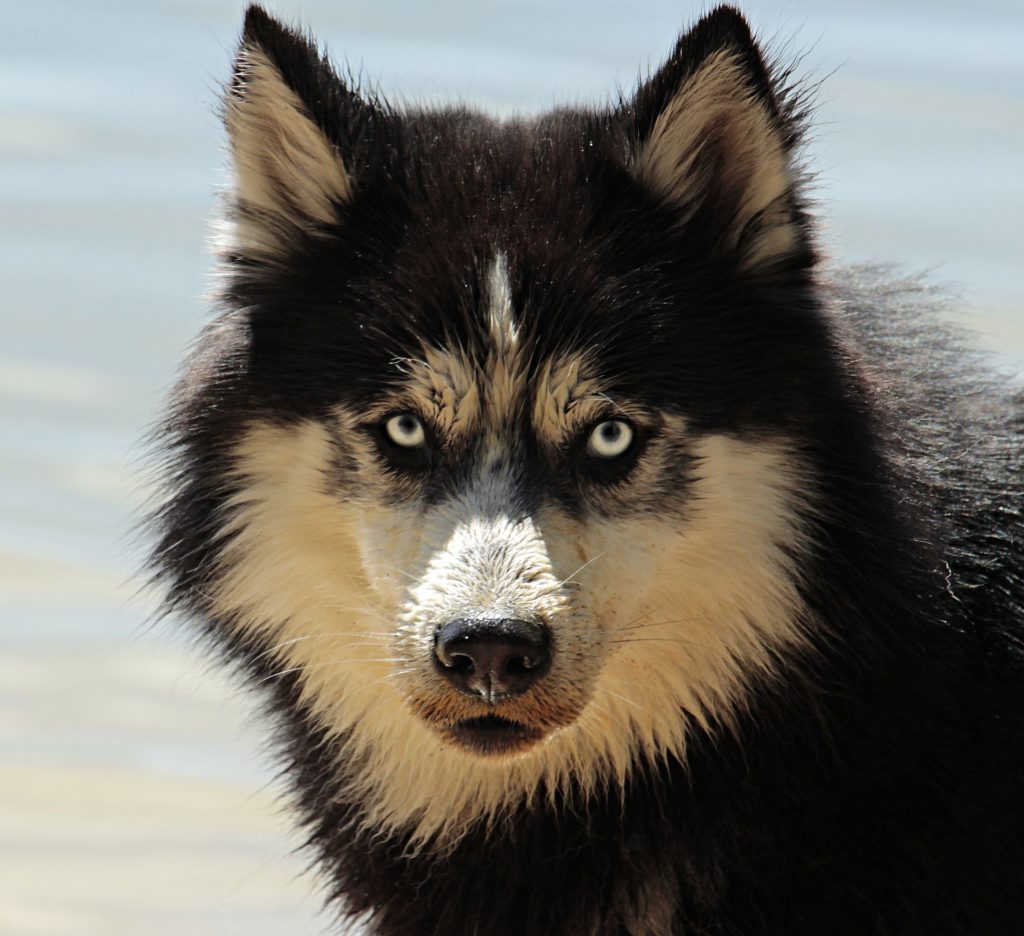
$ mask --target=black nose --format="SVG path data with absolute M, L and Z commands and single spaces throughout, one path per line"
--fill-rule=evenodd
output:
M 550 642 L 547 629 L 542 624 L 516 619 L 457 619 L 436 631 L 434 652 L 440 672 L 459 690 L 493 703 L 505 698 L 522 694 L 548 670 L 550 663 Z

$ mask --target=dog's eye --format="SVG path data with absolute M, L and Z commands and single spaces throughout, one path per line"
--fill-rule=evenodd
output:
M 410 413 L 401 413 L 390 418 L 385 422 L 384 429 L 389 440 L 400 447 L 410 449 L 421 447 L 425 444 L 426 434 L 422 422 L 414 415 Z
M 587 442 L 586 450 L 589 455 L 603 459 L 613 459 L 621 456 L 631 449 L 634 439 L 634 431 L 628 423 L 620 420 L 608 420 L 600 423 L 592 430 Z

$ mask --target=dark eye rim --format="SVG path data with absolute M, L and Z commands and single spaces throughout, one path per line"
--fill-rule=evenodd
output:
M 577 437 L 571 448 L 571 457 L 579 473 L 588 480 L 599 483 L 612 484 L 624 481 L 633 470 L 653 433 L 633 420 L 617 414 L 606 414 L 589 422 Z M 600 424 L 611 421 L 621 422 L 629 427 L 633 434 L 630 446 L 619 455 L 610 457 L 593 454 L 589 451 L 589 441 L 593 432 Z
M 437 434 L 429 420 L 413 409 L 396 409 L 363 427 L 373 441 L 382 459 L 394 468 L 406 471 L 418 472 L 429 468 L 434 464 L 437 445 Z M 403 446 L 392 439 L 387 430 L 387 423 L 394 418 L 403 415 L 412 415 L 420 422 L 424 432 L 424 442 L 415 446 Z

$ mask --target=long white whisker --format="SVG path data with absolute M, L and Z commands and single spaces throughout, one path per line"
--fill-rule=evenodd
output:
M 563 586 L 569 582 L 584 569 L 601 557 L 606 554 L 602 551 L 585 562 L 576 570 L 571 574 L 559 582 L 559 586 Z
M 602 691 L 626 703 L 635 707 L 650 717 L 652 713 L 645 708 L 634 701 L 618 693 L 616 693 L 606 687 L 601 687 Z
M 657 627 L 672 625 L 694 623 L 707 623 L 707 618 L 694 617 L 696 618 L 684 618 L 666 619 L 653 622 L 641 623 L 642 618 L 636 620 L 629 625 L 616 628 L 610 633 L 614 634 L 619 634 L 634 631 L 642 631 Z
M 339 658 L 315 663 L 305 663 L 274 672 L 263 678 L 258 682 L 262 683 L 296 672 L 308 673 L 329 666 L 338 666 L 371 663 L 395 663 L 404 662 L 399 658 L 385 658 L 363 659 Z
M 420 577 L 397 567 L 391 566 L 381 566 L 389 571 L 390 571 L 405 577 L 414 582 L 418 582 Z

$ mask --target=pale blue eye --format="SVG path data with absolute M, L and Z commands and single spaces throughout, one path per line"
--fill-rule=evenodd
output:
M 588 454 L 601 458 L 609 459 L 619 457 L 629 449 L 633 441 L 634 435 L 633 430 L 629 424 L 620 420 L 609 420 L 600 423 L 593 429 L 588 440 L 587 447 Z
M 390 440 L 397 445 L 407 448 L 415 448 L 421 446 L 425 443 L 425 432 L 422 422 L 414 415 L 410 413 L 403 413 L 392 417 L 385 422 L 385 430 Z

